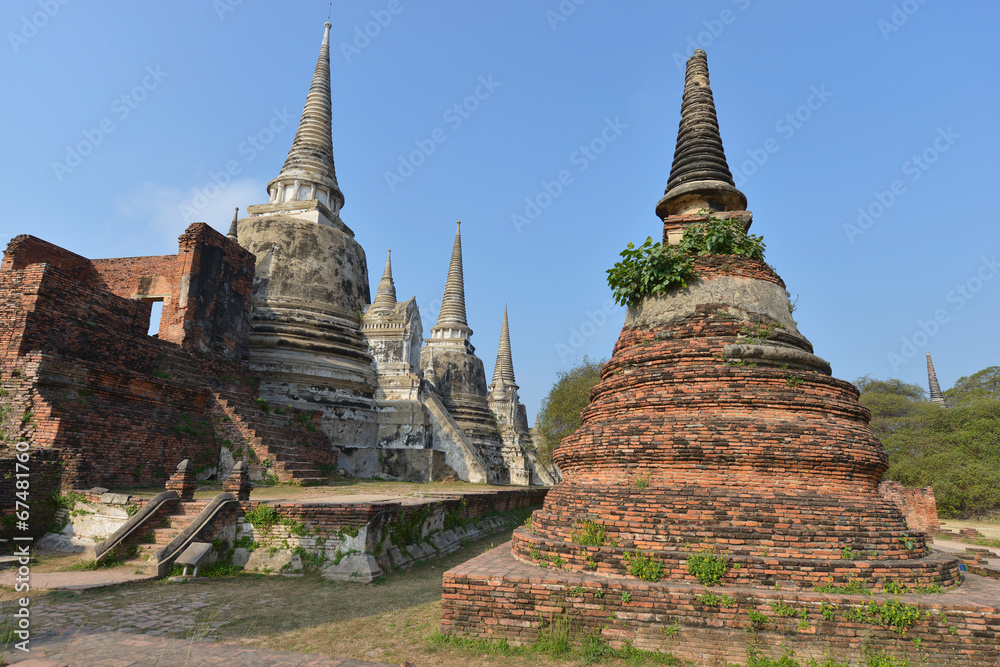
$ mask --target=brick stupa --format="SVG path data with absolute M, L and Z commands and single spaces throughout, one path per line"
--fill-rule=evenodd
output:
M 765 261 L 730 255 L 695 257 L 695 276 L 685 287 L 646 297 L 628 311 L 623 331 L 582 416 L 582 427 L 561 443 L 553 456 L 563 475 L 527 526 L 514 530 L 513 541 L 445 573 L 442 630 L 453 633 L 505 637 L 516 642 L 531 641 L 555 614 L 563 614 L 586 632 L 597 632 L 613 643 L 628 639 L 645 648 L 676 651 L 683 657 L 739 658 L 745 642 L 740 630 L 760 628 L 748 616 L 748 608 L 770 617 L 773 601 L 808 600 L 799 628 L 825 622 L 814 586 L 866 587 L 877 594 L 887 587 L 950 587 L 960 582 L 958 561 L 928 548 L 925 536 L 908 528 L 896 504 L 879 496 L 877 487 L 888 464 L 887 455 L 868 427 L 870 415 L 853 384 L 832 378 L 830 366 L 796 328 L 783 281 Z M 676 243 L 687 226 L 712 216 L 752 224 L 745 197 L 735 186 L 723 151 L 704 51 L 697 50 L 688 62 L 676 151 L 665 195 L 656 206 L 665 243 Z M 741 591 L 738 603 L 708 608 L 696 600 L 705 590 L 688 566 L 700 557 L 726 563 L 719 585 Z M 831 644 L 812 635 L 805 652 L 821 658 L 825 649 L 857 648 L 865 631 L 848 631 Z M 659 578 L 643 581 L 628 563 L 644 559 L 663 565 Z M 685 640 L 668 640 L 662 631 L 672 623 Z M 996 655 L 995 627 L 989 651 Z

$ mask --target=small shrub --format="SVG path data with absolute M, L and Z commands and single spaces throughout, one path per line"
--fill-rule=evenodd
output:
M 711 550 L 705 550 L 688 556 L 686 566 L 688 572 L 694 576 L 703 584 L 707 586 L 713 585 L 721 581 L 728 569 L 728 563 L 724 557 L 716 554 Z
M 591 519 L 586 519 L 577 524 L 578 530 L 573 539 L 579 544 L 585 546 L 595 546 L 599 547 L 606 544 L 606 529 L 604 525 Z
M 265 529 L 277 524 L 279 520 L 279 516 L 274 507 L 264 504 L 260 504 L 245 515 L 247 520 L 253 525 L 255 529 Z
M 632 554 L 624 552 L 623 557 L 625 561 L 628 573 L 633 576 L 644 581 L 658 581 L 662 578 L 664 566 L 662 562 L 651 556 L 647 556 L 639 552 Z

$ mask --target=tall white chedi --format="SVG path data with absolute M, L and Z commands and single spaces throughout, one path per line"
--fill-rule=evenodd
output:
M 329 46 L 330 23 L 326 23 L 320 52 L 298 129 L 281 172 L 268 185 L 269 202 L 248 207 L 248 216 L 236 223 L 239 244 L 257 256 L 250 341 L 250 366 L 262 377 L 261 393 L 268 401 L 321 410 L 324 429 L 336 446 L 369 446 L 375 439 L 374 393 L 377 385 L 371 358 L 360 329 L 360 316 L 370 297 L 365 253 L 339 215 L 345 200 L 337 182 L 333 156 Z

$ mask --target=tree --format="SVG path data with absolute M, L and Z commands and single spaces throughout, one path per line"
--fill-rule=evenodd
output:
M 589 403 L 591 391 L 600 379 L 600 370 L 606 360 L 594 361 L 585 356 L 580 364 L 567 371 L 558 372 L 558 378 L 541 404 L 539 415 L 539 429 L 543 440 L 537 446 L 537 453 L 539 460 L 546 464 L 551 464 L 553 451 L 564 438 L 577 430 L 581 425 L 581 412 Z
M 928 401 L 922 388 L 895 379 L 879 380 L 866 376 L 856 382 L 862 392 L 861 400 L 872 412 L 871 428 L 888 452 L 890 464 L 886 477 L 910 486 L 933 486 L 939 511 L 944 516 L 981 515 L 1000 507 L 1000 399 L 989 395 L 990 368 L 956 382 L 956 401 L 947 409 Z
M 992 366 L 969 376 L 960 378 L 951 389 L 944 392 L 946 402 L 951 406 L 955 406 L 981 399 L 987 399 L 1000 400 L 1000 366 Z

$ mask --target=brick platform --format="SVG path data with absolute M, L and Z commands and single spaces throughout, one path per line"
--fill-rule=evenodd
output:
M 628 640 L 641 649 L 668 652 L 702 666 L 746 661 L 748 642 L 776 657 L 791 649 L 798 659 L 857 658 L 865 648 L 884 650 L 922 665 L 989 666 L 1000 664 L 1000 582 L 970 574 L 962 586 L 941 594 L 890 596 L 841 595 L 744 587 L 709 587 L 672 582 L 651 583 L 629 578 L 538 567 L 514 559 L 508 542 L 444 573 L 442 631 L 460 635 L 503 638 L 520 645 L 535 640 L 540 627 L 556 618 L 569 618 L 576 641 L 596 632 L 615 647 Z M 921 619 L 905 629 L 847 620 L 846 614 L 873 601 L 877 604 L 901 602 L 919 608 Z M 766 616 L 766 620 L 751 621 L 749 609 Z M 711 592 L 721 599 L 713 605 L 703 596 Z M 929 558 L 942 558 L 936 551 Z

